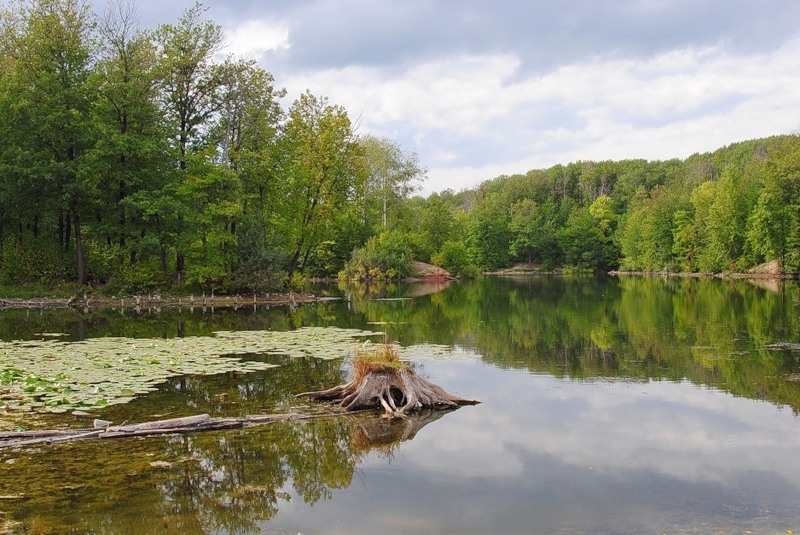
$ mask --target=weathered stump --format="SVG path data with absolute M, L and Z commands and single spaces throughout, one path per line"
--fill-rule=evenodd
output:
M 440 387 L 420 377 L 409 365 L 400 363 L 396 349 L 385 345 L 379 352 L 367 355 L 358 354 L 354 362 L 355 372 L 352 381 L 326 390 L 300 393 L 295 397 L 306 397 L 317 400 L 337 401 L 348 411 L 371 409 L 383 409 L 389 416 L 401 416 L 411 411 L 423 408 L 444 409 L 452 409 L 464 405 L 476 405 L 480 401 L 461 398 L 449 393 Z

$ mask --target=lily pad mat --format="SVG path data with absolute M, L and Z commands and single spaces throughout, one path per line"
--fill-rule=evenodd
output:
M 167 339 L 134 339 L 118 337 L 97 338 L 76 342 L 54 340 L 0 341 L 0 404 L 13 409 L 38 410 L 61 412 L 78 408 L 97 407 L 128 402 L 138 395 L 154 391 L 169 377 L 230 372 L 251 372 L 266 369 L 276 365 L 252 360 L 244 360 L 234 355 L 255 354 L 276 354 L 297 357 L 309 356 L 328 359 L 343 357 L 352 351 L 354 345 L 366 337 L 381 334 L 368 331 L 330 327 L 308 327 L 293 331 L 255 331 L 217 332 L 213 337 L 191 337 Z

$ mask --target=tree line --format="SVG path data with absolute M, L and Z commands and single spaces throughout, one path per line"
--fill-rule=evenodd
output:
M 116 0 L 101 18 L 82 0 L 18 0 L 0 15 L 0 113 L 4 119 L 0 125 L 0 276 L 4 284 L 64 281 L 105 283 L 118 292 L 168 286 L 258 291 L 280 288 L 302 275 L 335 276 L 354 249 L 386 227 L 389 215 L 425 175 L 415 154 L 407 152 L 391 139 L 360 135 L 344 108 L 306 90 L 286 110 L 281 104 L 287 92 L 277 87 L 273 76 L 253 61 L 219 56 L 225 38 L 221 27 L 205 17 L 207 9 L 198 3 L 185 11 L 176 23 L 165 23 L 152 30 L 140 28 L 134 4 Z
M 221 56 L 223 33 L 198 2 L 175 22 L 148 29 L 139 27 L 137 10 L 123 0 L 114 0 L 105 14 L 97 17 L 85 0 L 16 0 L 0 14 L 0 160 L 0 284 L 102 283 L 111 292 L 136 292 L 156 288 L 262 292 L 297 286 L 309 277 L 380 279 L 409 276 L 411 258 L 439 265 L 460 276 L 522 263 L 583 270 L 702 271 L 743 271 L 772 260 L 786 273 L 800 269 L 800 141 L 793 135 L 743 142 L 682 160 L 578 162 L 488 180 L 475 189 L 434 193 L 426 198 L 413 195 L 426 173 L 418 158 L 388 138 L 360 134 L 344 108 L 306 90 L 285 107 L 286 93 L 268 72 L 253 61 Z
M 453 208 L 465 211 L 464 230 L 471 259 L 482 269 L 495 269 L 526 261 L 546 267 L 566 266 L 582 270 L 630 270 L 650 272 L 745 272 L 771 261 L 780 273 L 796 273 L 800 267 L 800 136 L 785 135 L 730 144 L 711 153 L 695 154 L 683 160 L 654 161 L 636 160 L 573 163 L 487 181 L 475 190 L 461 193 Z

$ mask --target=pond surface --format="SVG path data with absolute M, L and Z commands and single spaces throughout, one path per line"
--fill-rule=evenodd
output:
M 800 533 L 800 291 L 794 282 L 757 285 L 743 281 L 675 279 L 531 277 L 488 279 L 436 288 L 402 285 L 374 295 L 363 289 L 343 291 L 345 299 L 295 308 L 202 310 L 25 311 L 0 311 L 0 339 L 35 339 L 42 333 L 64 333 L 66 341 L 109 336 L 135 338 L 206 336 L 216 331 L 289 330 L 313 326 L 376 330 L 414 350 L 416 371 L 454 394 L 483 401 L 448 413 L 423 413 L 404 421 L 367 414 L 278 423 L 238 430 L 150 438 L 77 442 L 0 452 L 0 533 L 345 534 L 479 534 Z M 172 377 L 130 403 L 99 408 L 88 417 L 59 414 L 22 418 L 13 411 L 0 416 L 2 427 L 84 427 L 94 416 L 122 423 L 203 413 L 220 416 L 283 412 L 321 413 L 320 405 L 294 399 L 293 394 L 346 382 L 348 358 L 331 360 L 248 353 L 242 357 L 278 365 L 260 372 Z M 426 344 L 450 348 L 424 357 Z

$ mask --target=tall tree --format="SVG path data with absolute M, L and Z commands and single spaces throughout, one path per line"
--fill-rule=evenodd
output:
M 391 207 L 399 201 L 406 198 L 418 189 L 425 176 L 426 170 L 420 166 L 418 156 L 412 152 L 406 152 L 394 141 L 389 138 L 366 135 L 359 140 L 363 148 L 369 175 L 365 195 L 367 200 L 373 198 L 377 200 L 380 207 L 381 228 L 387 229 L 388 214 Z
M 110 245 L 128 249 L 128 260 L 135 262 L 145 251 L 142 246 L 153 228 L 139 205 L 142 200 L 155 195 L 162 189 L 164 177 L 168 176 L 169 163 L 168 136 L 157 103 L 156 72 L 157 60 L 156 49 L 149 33 L 138 28 L 139 15 L 134 5 L 123 0 L 114 0 L 109 5 L 99 27 L 103 45 L 94 76 L 100 96 L 94 110 L 94 117 L 101 134 L 92 154 L 101 187 L 101 206 L 105 216 L 97 233 Z
M 212 131 L 211 137 L 225 165 L 235 171 L 250 175 L 254 190 L 262 203 L 267 180 L 274 178 L 275 145 L 280 132 L 280 125 L 284 115 L 279 100 L 286 96 L 286 91 L 275 87 L 274 77 L 251 60 L 237 60 L 229 58 L 217 67 L 218 97 L 218 115 Z
M 506 266 L 510 260 L 509 245 L 512 239 L 512 233 L 509 227 L 510 217 L 508 205 L 501 192 L 488 191 L 481 196 L 470 214 L 470 220 L 467 226 L 467 232 L 466 241 L 474 264 L 479 268 L 491 270 Z
M 185 177 L 191 150 L 201 147 L 211 125 L 211 121 L 219 108 L 218 91 L 220 84 L 213 58 L 222 47 L 224 38 L 221 26 L 202 18 L 207 9 L 199 2 L 184 12 L 176 25 L 164 24 L 157 28 L 154 35 L 158 47 L 159 61 L 160 101 L 175 141 L 177 168 L 173 182 L 166 185 L 163 192 L 163 198 L 178 198 L 177 189 Z M 162 225 L 172 229 L 161 234 L 175 240 L 171 243 L 162 244 L 162 250 L 171 245 L 176 247 L 176 271 L 179 276 L 185 271 L 185 254 L 181 247 L 180 235 L 185 229 L 184 211 L 192 208 L 170 205 L 155 211 Z M 164 220 L 176 215 L 178 220 Z
M 97 192 L 93 174 L 87 172 L 86 155 L 97 139 L 90 112 L 96 98 L 88 82 L 95 50 L 94 27 L 90 5 L 80 0 L 29 0 L 18 4 L 13 11 L 5 14 L 18 19 L 4 24 L 10 38 L 4 45 L 6 52 L 14 58 L 13 69 L 4 83 L 5 102 L 10 105 L 5 111 L 4 120 L 11 124 L 15 133 L 13 166 L 15 173 L 25 185 L 25 213 L 19 217 L 33 217 L 33 234 L 37 235 L 42 225 L 55 219 L 61 251 L 67 252 L 73 244 L 77 281 L 82 284 L 87 280 L 83 242 L 83 217 Z
M 778 260 L 781 271 L 800 269 L 800 254 L 796 251 L 800 243 L 800 137 L 795 136 L 782 152 L 767 163 L 763 170 L 764 185 L 748 223 L 747 237 L 752 249 L 756 251 L 763 260 Z
M 324 240 L 330 224 L 354 197 L 364 179 L 363 157 L 345 109 L 340 106 L 329 104 L 327 98 L 317 97 L 307 91 L 294 102 L 289 110 L 285 133 L 287 148 L 292 157 L 286 164 L 286 172 L 289 183 L 286 188 L 287 228 L 292 234 L 294 243 L 289 270 L 290 275 L 297 271 L 302 272 L 314 248 Z
M 218 107 L 217 91 L 220 84 L 213 61 L 214 55 L 220 51 L 224 42 L 222 27 L 210 21 L 201 19 L 207 9 L 199 2 L 184 12 L 176 25 L 164 24 L 157 28 L 154 35 L 160 57 L 159 73 L 162 105 L 165 113 L 171 122 L 176 137 L 179 167 L 183 170 L 186 166 L 186 157 L 193 143 L 199 143 Z
M 251 61 L 229 58 L 216 69 L 220 86 L 218 90 L 219 110 L 209 136 L 209 144 L 215 148 L 219 164 L 225 171 L 226 180 L 220 183 L 220 199 L 228 203 L 228 210 L 217 211 L 221 214 L 228 213 L 230 218 L 218 220 L 227 226 L 227 246 L 236 245 L 238 252 L 233 269 L 234 286 L 245 286 L 249 289 L 263 289 L 266 283 L 274 286 L 274 281 L 283 277 L 285 268 L 285 244 L 278 231 L 279 207 L 283 199 L 279 174 L 282 162 L 280 148 L 281 124 L 285 116 L 279 102 L 287 92 L 274 86 L 274 77 Z M 233 198 L 222 195 L 237 189 L 236 210 L 231 211 Z
M 509 251 L 516 260 L 532 263 L 537 250 L 537 245 L 542 238 L 544 227 L 537 204 L 533 199 L 524 199 L 515 203 L 510 207 L 511 216 L 509 227 L 512 234 L 512 240 L 509 246 Z

